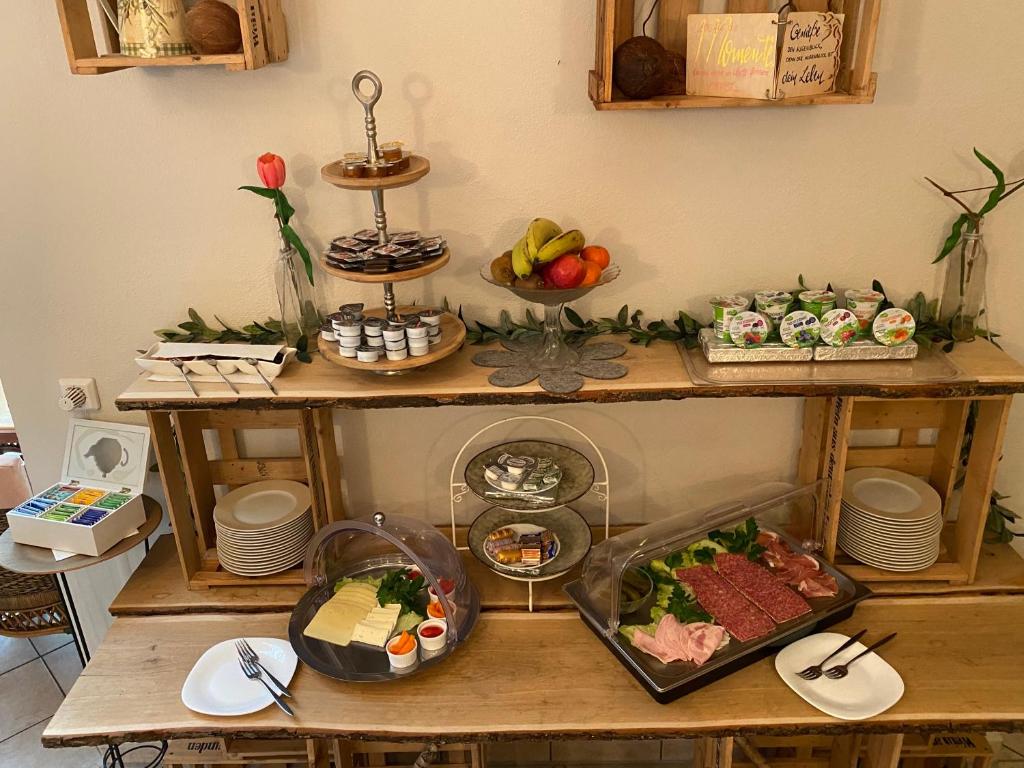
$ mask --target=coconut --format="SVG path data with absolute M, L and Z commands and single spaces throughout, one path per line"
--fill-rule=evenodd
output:
M 201 54 L 222 54 L 235 53 L 241 48 L 242 42 L 241 25 L 237 10 L 219 0 L 200 0 L 185 14 L 185 35 L 194 50 Z
M 627 97 L 635 99 L 645 99 L 663 93 L 667 81 L 673 73 L 673 66 L 667 51 L 659 42 L 652 38 L 644 36 L 636 36 L 625 41 L 616 48 L 613 57 L 613 82 Z

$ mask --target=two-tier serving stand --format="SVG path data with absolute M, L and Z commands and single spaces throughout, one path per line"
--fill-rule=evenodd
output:
M 610 488 L 607 464 L 602 452 L 590 437 L 577 428 L 563 421 L 543 416 L 514 416 L 497 421 L 479 430 L 465 442 L 455 457 L 450 476 L 451 542 L 461 551 L 471 550 L 480 562 L 504 578 L 526 583 L 528 591 L 528 610 L 533 611 L 535 582 L 547 581 L 563 576 L 574 568 L 588 552 L 591 544 L 591 529 L 580 513 L 568 505 L 589 494 L 593 495 L 604 507 L 604 538 L 608 539 L 610 520 Z M 541 451 L 554 450 L 568 459 L 559 463 L 564 475 L 559 485 L 576 483 L 577 489 L 549 508 L 526 509 L 486 497 L 483 488 L 481 457 L 514 451 L 523 443 L 545 443 Z M 540 524 L 552 531 L 559 540 L 559 552 L 553 560 L 540 568 L 533 574 L 526 570 L 502 566 L 490 560 L 482 551 L 481 541 L 491 529 L 517 523 Z M 466 463 L 462 478 L 457 482 L 456 475 L 468 449 L 487 433 L 497 428 L 522 422 L 539 422 L 573 434 L 585 442 L 596 458 L 600 473 L 596 473 L 592 462 L 576 450 L 554 443 L 526 440 L 509 441 L 485 450 Z M 476 516 L 467 534 L 467 546 L 461 546 L 457 539 L 456 505 L 461 504 L 469 493 L 492 505 Z
M 387 245 L 390 241 L 383 191 L 411 185 L 431 171 L 427 158 L 414 154 L 409 157 L 409 167 L 400 173 L 386 176 L 352 177 L 344 175 L 344 162 L 340 160 L 324 165 L 320 174 L 324 181 L 343 189 L 370 192 L 373 200 L 375 225 L 379 245 Z M 344 367 L 384 374 L 397 374 L 438 361 L 458 350 L 466 337 L 465 325 L 454 315 L 446 312 L 441 317 L 442 338 L 438 344 L 432 345 L 428 354 L 399 361 L 382 360 L 376 363 L 367 363 L 341 356 L 335 345 L 319 340 L 320 354 L 331 362 Z M 415 280 L 426 276 L 449 264 L 450 252 L 446 245 L 441 255 L 414 269 L 375 274 L 344 270 L 330 265 L 323 257 L 322 266 L 327 274 L 354 282 L 382 284 L 384 294 L 384 308 L 367 310 L 365 315 L 397 319 L 402 311 L 415 311 L 414 307 L 398 307 L 393 283 Z M 383 166 L 384 162 L 377 143 L 377 128 L 373 109 L 382 96 L 382 82 L 376 74 L 363 69 L 354 76 L 352 86 L 356 99 L 364 106 L 367 166 Z M 371 85 L 369 92 L 363 90 L 364 82 Z

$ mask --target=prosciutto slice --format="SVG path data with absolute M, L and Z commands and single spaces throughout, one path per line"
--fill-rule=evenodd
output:
M 831 575 L 821 570 L 819 562 L 813 556 L 795 553 L 788 544 L 772 532 L 763 531 L 758 534 L 757 542 L 766 548 L 760 558 L 775 575 L 787 584 L 795 588 L 806 597 L 813 598 L 835 596 L 838 592 L 838 585 Z
M 726 638 L 725 630 L 719 626 L 702 622 L 682 624 L 671 614 L 667 614 L 660 620 L 653 637 L 640 629 L 633 633 L 632 644 L 640 650 L 654 656 L 664 663 L 679 661 L 690 661 L 699 666 L 705 663 L 713 654 Z

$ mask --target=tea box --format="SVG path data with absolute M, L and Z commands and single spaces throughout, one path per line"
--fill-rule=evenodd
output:
M 84 555 L 99 556 L 144 524 L 146 515 L 141 495 L 148 465 L 149 431 L 146 427 L 85 420 L 71 420 L 60 482 L 24 502 L 7 514 L 12 538 L 15 542 Z

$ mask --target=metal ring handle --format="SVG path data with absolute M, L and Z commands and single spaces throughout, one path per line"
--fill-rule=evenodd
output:
M 381 97 L 383 87 L 380 79 L 374 72 L 367 70 L 361 70 L 353 77 L 352 84 L 353 92 L 359 102 L 363 104 L 367 109 L 372 109 Z M 370 81 L 373 86 L 372 92 L 367 96 L 361 89 L 361 84 L 366 80 Z

